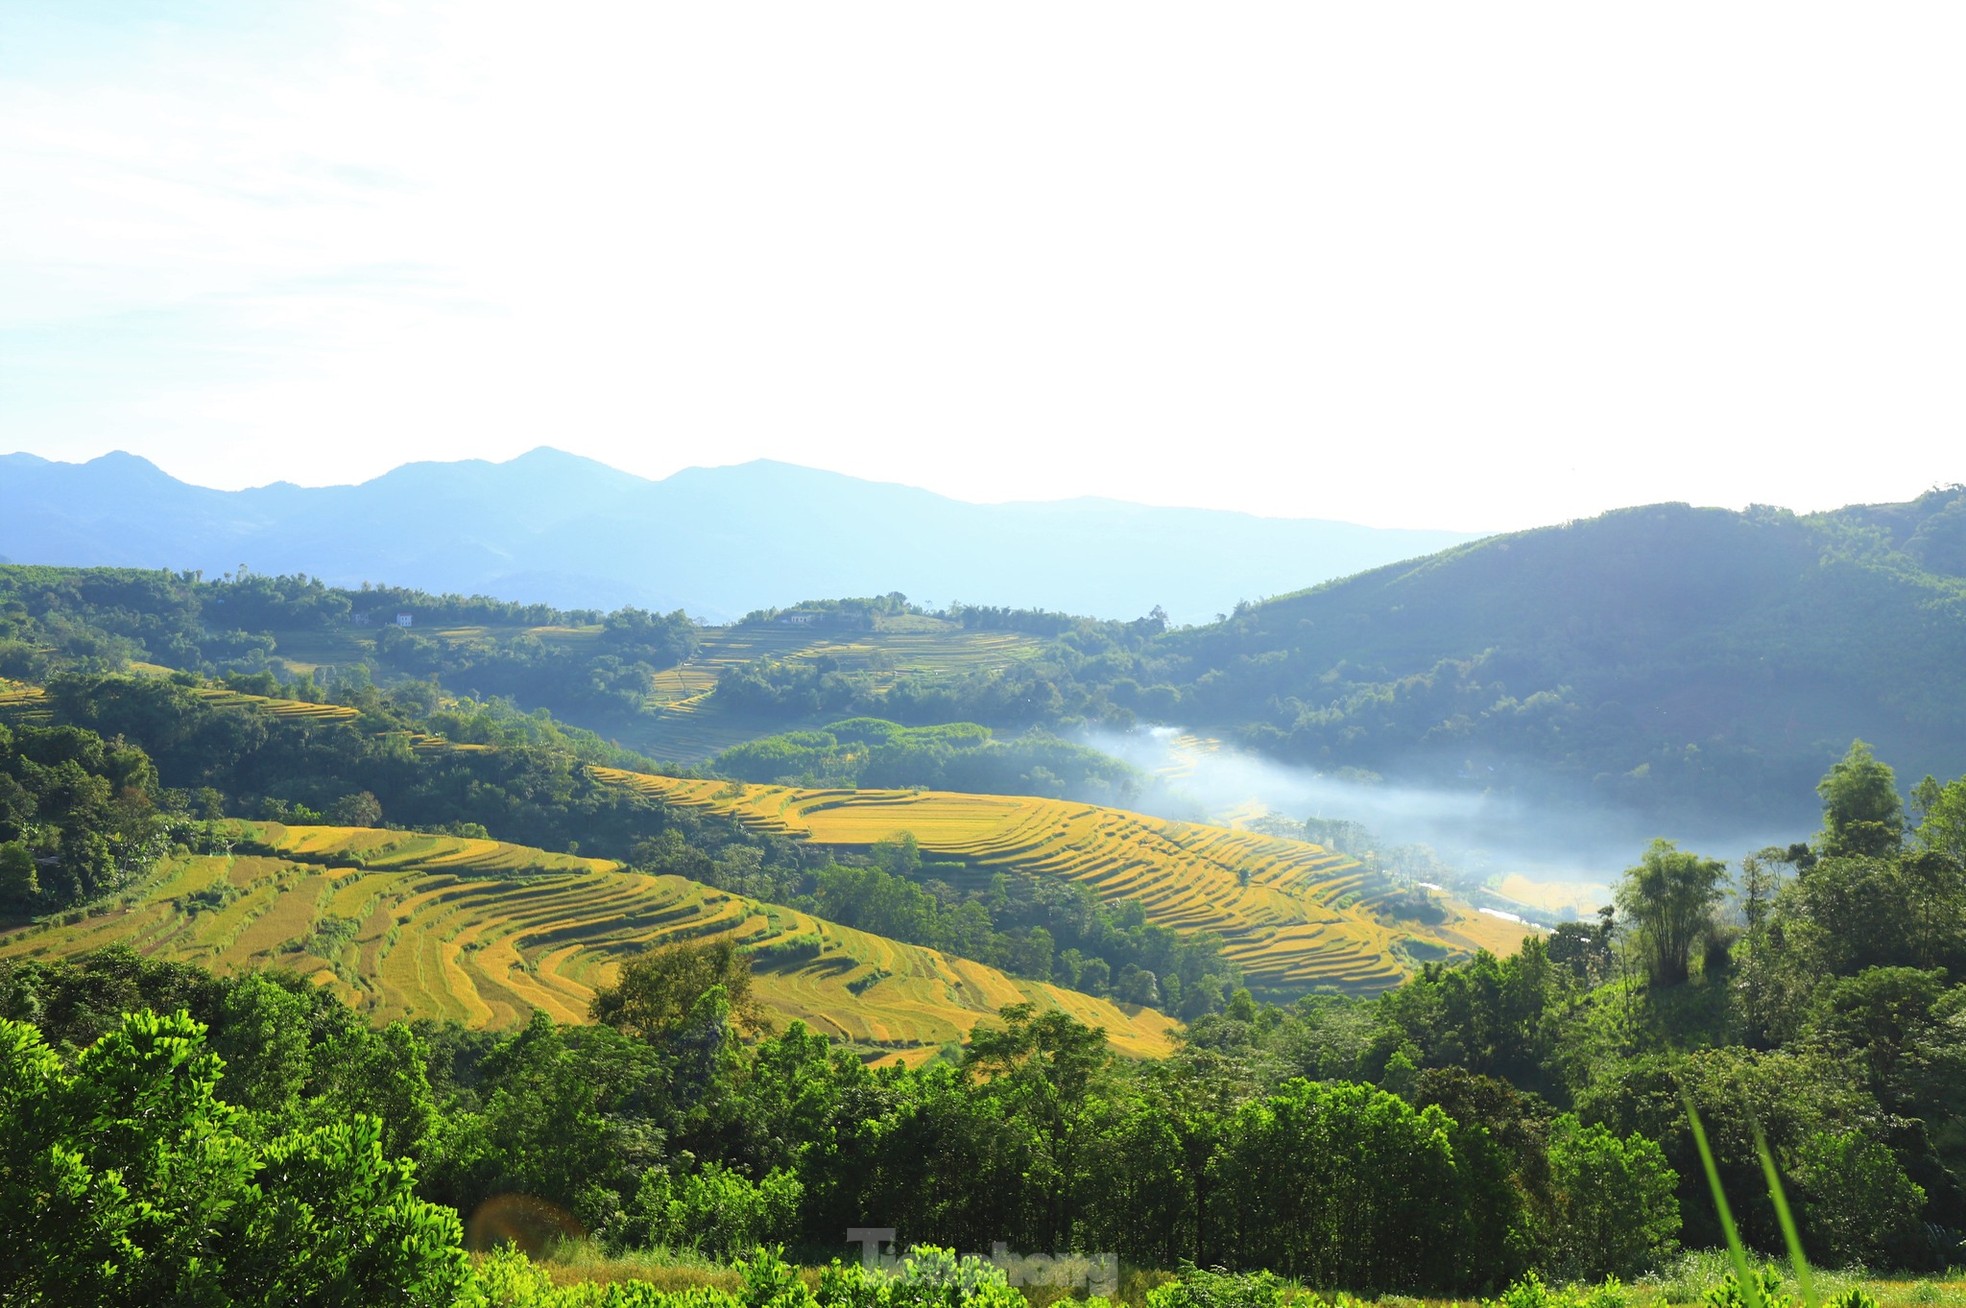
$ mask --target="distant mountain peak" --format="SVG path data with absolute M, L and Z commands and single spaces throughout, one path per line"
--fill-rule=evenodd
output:
M 106 453 L 79 465 L 84 474 L 100 484 L 106 480 L 107 484 L 126 489 L 141 487 L 146 489 L 182 485 L 147 458 L 125 451 L 117 450 Z
M 0 480 L 0 551 L 29 562 L 225 570 L 244 562 L 259 573 L 302 572 L 336 585 L 370 580 L 579 608 L 632 604 L 719 621 L 808 597 L 906 593 L 923 600 L 1044 609 L 1127 619 L 1161 606 L 1181 622 L 1226 610 L 1239 599 L 1278 594 L 1465 540 L 1465 533 L 1382 530 L 1200 510 L 1128 506 L 1108 498 L 995 507 L 958 500 L 932 491 L 773 459 L 686 469 L 656 481 L 548 444 L 509 458 L 411 462 L 360 484 L 310 488 L 283 483 L 234 492 L 189 486 L 128 452 L 76 466 L 11 457 Z

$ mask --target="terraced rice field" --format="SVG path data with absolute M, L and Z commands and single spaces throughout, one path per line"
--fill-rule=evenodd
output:
M 1327 989 L 1372 993 L 1396 985 L 1411 971 L 1410 957 L 1465 953 L 1483 947 L 1510 953 L 1528 929 L 1472 912 L 1460 912 L 1441 928 L 1392 920 L 1378 910 L 1393 888 L 1349 857 L 1309 843 L 1220 827 L 1181 823 L 1067 801 L 926 791 L 819 790 L 687 780 L 597 768 L 596 777 L 676 803 L 726 813 L 760 830 L 821 844 L 857 848 L 911 832 L 926 855 L 962 860 L 981 872 L 1005 871 L 1078 880 L 1107 900 L 1138 900 L 1151 921 L 1180 931 L 1213 931 L 1255 986 L 1275 993 Z
M 1219 754 L 1222 742 L 1217 738 L 1200 737 L 1190 733 L 1181 733 L 1168 739 L 1163 761 L 1153 769 L 1156 775 L 1169 780 L 1181 780 L 1193 775 L 1203 761 Z
M 690 662 L 657 673 L 649 704 L 654 721 L 625 730 L 622 741 L 652 757 L 697 762 L 756 736 L 757 725 L 722 714 L 709 698 L 722 671 L 762 658 L 807 661 L 830 655 L 844 671 L 870 675 L 878 691 L 905 675 L 940 676 L 1003 667 L 1037 654 L 1042 641 L 1022 633 L 965 631 L 956 624 L 916 618 L 917 629 L 863 632 L 831 632 L 781 625 L 709 628 L 701 632 L 701 650 Z
M 352 720 L 360 716 L 359 710 L 347 706 L 271 698 L 213 687 L 196 688 L 194 693 L 213 703 L 251 708 L 280 718 L 326 721 Z M 16 720 L 41 720 L 46 718 L 45 693 L 41 688 L 16 684 L 10 689 L 0 687 L 0 715 L 10 715 Z
M 618 865 L 489 841 L 361 829 L 254 824 L 254 846 L 270 853 L 173 859 L 132 891 L 126 908 L 66 925 L 36 926 L 0 939 L 0 957 L 57 957 L 124 942 L 151 956 L 198 963 L 221 971 L 274 966 L 294 970 L 334 989 L 378 1020 L 427 1015 L 498 1028 L 519 1024 L 537 1007 L 566 1022 L 584 1021 L 594 988 L 611 980 L 623 958 L 660 941 L 727 935 L 751 947 L 802 937 L 817 941 L 817 951 L 757 960 L 757 993 L 781 1023 L 796 1018 L 879 1059 L 925 1059 L 1010 1003 L 1030 1002 L 1106 1028 L 1118 1048 L 1137 1057 L 1171 1053 L 1174 1023 L 1154 1010 L 1127 1011 L 1111 1003 L 715 890 L 685 879 L 624 872 Z
M 217 704 L 252 708 L 279 718 L 325 721 L 353 720 L 360 716 L 359 710 L 345 705 L 308 703 L 301 701 L 266 697 L 212 687 L 203 687 L 193 691 L 200 697 Z
M 42 723 L 48 720 L 50 715 L 45 705 L 45 693 L 40 687 L 0 679 L 0 721 Z

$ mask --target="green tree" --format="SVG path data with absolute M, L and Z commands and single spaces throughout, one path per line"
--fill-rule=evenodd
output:
M 1805 1238 L 1815 1255 L 1833 1264 L 1858 1262 L 1873 1267 L 1909 1268 L 1930 1265 L 1934 1254 L 1920 1219 L 1926 1193 L 1909 1179 L 1890 1149 L 1855 1132 L 1816 1132 L 1793 1153 L 1794 1175 L 1799 1186 Z
M 631 1186 L 640 1168 L 624 1148 L 618 1125 L 603 1114 L 599 1088 L 568 1044 L 568 1034 L 537 1010 L 526 1027 L 497 1044 L 480 1069 L 488 1088 L 481 1110 L 444 1114 L 431 1140 L 430 1193 L 466 1213 L 475 1213 L 486 1199 L 503 1194 L 519 1194 L 546 1202 L 592 1228 L 614 1208 L 620 1191 Z
M 598 988 L 589 1008 L 592 1019 L 636 1038 L 658 1045 L 665 1044 L 690 1025 L 690 1019 L 712 988 L 721 988 L 731 1019 L 742 1029 L 761 1032 L 768 1023 L 753 990 L 749 955 L 730 940 L 720 939 L 712 941 L 685 941 L 658 946 L 622 965 L 615 983 Z
M 1843 759 L 1834 765 L 1816 787 L 1824 805 L 1824 827 L 1819 843 L 1823 856 L 1881 856 L 1898 850 L 1903 838 L 1903 810 L 1892 769 L 1875 759 L 1868 744 L 1855 739 Z
M 1745 926 L 1736 950 L 1742 1024 L 1747 1044 L 1764 1048 L 1770 1039 L 1777 988 L 1779 957 L 1770 924 L 1782 878 L 1777 870 L 1787 857 L 1780 847 L 1769 847 L 1741 859 L 1740 904 Z
M 1087 1027 L 1058 1010 L 1037 1016 L 1031 1004 L 1018 1004 L 1002 1008 L 1003 1028 L 976 1027 L 964 1065 L 980 1096 L 1000 1108 L 1013 1144 L 1023 1152 L 1025 1191 L 1037 1202 L 1037 1210 L 1027 1217 L 1026 1228 L 1037 1247 L 1053 1252 L 1071 1248 L 1080 1206 L 1084 1200 L 1086 1156 L 1095 1131 L 1097 1101 L 1106 1092 L 1111 1070 L 1111 1052 L 1103 1029 Z
M 1265 1267 L 1314 1284 L 1420 1289 L 1450 1288 L 1456 1277 L 1466 1198 L 1449 1139 L 1450 1121 L 1438 1106 L 1416 1111 L 1402 1099 L 1370 1086 L 1291 1081 L 1275 1094 L 1239 1109 L 1210 1168 L 1220 1204 L 1226 1255 L 1232 1267 Z
M 203 1045 L 204 1028 L 182 1013 L 167 1018 L 140 1011 L 88 1048 L 66 1069 L 32 1026 L 0 1019 L 0 1225 L 10 1236 L 0 1255 L 0 1301 L 34 1303 L 172 1303 L 198 1307 L 272 1303 L 348 1307 L 380 1302 L 434 1306 L 453 1304 L 468 1275 L 456 1214 L 413 1196 L 411 1167 L 383 1157 L 378 1123 L 368 1117 L 277 1135 L 261 1149 L 246 1114 L 216 1097 L 222 1063 Z
M 1577 1117 L 1585 1123 L 1601 1123 L 1622 1137 L 1634 1132 L 1659 1144 L 1679 1181 L 1680 1214 L 1688 1247 L 1718 1246 L 1723 1240 L 1707 1190 L 1701 1161 L 1691 1139 L 1685 1106 L 1689 1097 L 1699 1113 L 1744 1241 L 1769 1253 L 1782 1248 L 1782 1236 L 1767 1194 L 1754 1139 L 1759 1129 L 1779 1160 L 1817 1131 L 1841 1131 L 1880 1124 L 1884 1116 L 1876 1100 L 1851 1078 L 1848 1059 L 1816 1047 L 1799 1045 L 1765 1053 L 1734 1046 L 1704 1048 L 1688 1053 L 1648 1053 L 1605 1068 L 1575 1096 Z
M 1631 1278 L 1651 1267 L 1674 1249 L 1680 1226 L 1677 1177 L 1658 1144 L 1635 1132 L 1621 1139 L 1602 1124 L 1584 1125 L 1567 1113 L 1555 1121 L 1547 1149 L 1554 1214 L 1549 1239 L 1549 1264 L 1567 1277 L 1593 1280 L 1609 1275 Z
M 375 1115 L 381 1123 L 384 1153 L 391 1157 L 420 1157 L 437 1118 L 427 1069 L 430 1047 L 408 1026 L 399 1020 L 380 1031 L 356 1024 L 315 1048 L 314 1066 L 319 1091 L 307 1104 L 313 1120 L 344 1120 L 359 1111 Z
M 1941 857 L 1956 868 L 1966 868 L 1966 776 L 1942 785 L 1928 774 L 1916 787 L 1913 794 L 1913 803 L 1921 818 L 1913 836 L 1921 849 Z
M 310 1071 L 308 1005 L 305 997 L 257 972 L 247 972 L 226 987 L 210 1044 L 232 1070 L 223 1085 L 220 1096 L 274 1123 L 285 1123 L 296 1113 Z
M 32 851 L 22 842 L 13 841 L 0 844 L 0 905 L 22 910 L 31 906 L 39 894 L 38 871 Z
M 336 826 L 361 827 L 376 827 L 381 825 L 383 814 L 381 805 L 375 795 L 365 790 L 342 795 L 328 810 L 329 821 Z
M 1638 947 L 1654 987 L 1669 987 L 1688 980 L 1692 952 L 1712 926 L 1712 910 L 1721 897 L 1725 863 L 1680 850 L 1670 841 L 1656 838 L 1648 848 L 1641 863 L 1625 872 L 1616 894 L 1618 907 L 1634 925 Z
M 765 1245 L 778 1244 L 793 1234 L 802 1192 L 800 1181 L 787 1170 L 772 1170 L 758 1183 L 713 1160 L 696 1171 L 673 1172 L 668 1166 L 651 1167 L 643 1175 L 633 1198 L 601 1234 L 602 1242 L 613 1252 L 657 1246 L 693 1249 L 718 1258 L 730 1258 Z

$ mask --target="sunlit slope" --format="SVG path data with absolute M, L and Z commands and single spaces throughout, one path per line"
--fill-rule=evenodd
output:
M 1440 927 L 1388 920 L 1377 911 L 1388 893 L 1356 860 L 1312 844 L 1064 801 L 926 791 L 816 790 L 679 779 L 598 768 L 597 777 L 676 803 L 726 813 L 759 829 L 827 845 L 858 847 L 911 832 L 925 853 L 978 866 L 1081 881 L 1107 900 L 1139 900 L 1153 922 L 1179 930 L 1215 932 L 1255 986 L 1298 991 L 1319 987 L 1373 992 L 1396 984 L 1411 971 L 1411 958 L 1497 947 L 1501 934 L 1518 941 L 1524 932 L 1466 915 Z
M 360 710 L 344 705 L 272 698 L 240 692 L 221 687 L 193 687 L 193 693 L 215 704 L 252 708 L 275 717 L 319 721 L 351 721 L 360 717 Z M 47 696 L 43 688 L 22 683 L 0 681 L 0 716 L 10 716 L 15 720 L 39 721 L 47 718 Z
M 656 673 L 648 703 L 649 717 L 617 729 L 624 742 L 654 757 L 693 763 L 759 735 L 759 723 L 723 710 L 711 696 L 723 672 L 763 658 L 810 663 L 825 657 L 844 672 L 872 674 L 874 687 L 882 692 L 902 676 L 940 677 L 1001 668 L 1035 656 L 1043 647 L 1040 638 L 1017 632 L 966 630 L 957 623 L 917 616 L 874 631 L 847 631 L 774 624 L 703 628 L 698 653 L 685 663 Z
M 257 824 L 246 847 L 262 852 L 172 859 L 124 896 L 127 907 L 67 924 L 33 928 L 0 939 L 0 957 L 55 957 L 122 942 L 152 956 L 230 970 L 277 965 L 312 977 L 380 1020 L 414 1016 L 449 1017 L 477 1026 L 513 1026 L 537 1007 L 564 1021 L 584 1021 L 594 988 L 612 979 L 621 960 L 658 941 L 726 937 L 767 950 L 755 957 L 758 994 L 780 1023 L 794 1019 L 874 1054 L 923 1058 L 1011 1003 L 1029 1002 L 1105 1028 L 1119 1049 L 1136 1056 L 1170 1053 L 1174 1023 L 1152 1009 L 1129 1012 L 1108 1002 L 726 893 L 681 878 L 628 873 L 613 864 L 489 841 L 361 829 Z

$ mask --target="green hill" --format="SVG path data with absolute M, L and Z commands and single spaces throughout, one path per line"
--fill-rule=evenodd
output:
M 1951 525 L 1966 519 L 1966 493 L 1954 487 L 1905 506 L 1876 506 L 1809 518 L 1762 508 L 1742 513 L 1662 504 L 1490 539 L 1240 609 L 1223 623 L 1172 633 L 1161 641 L 1183 720 L 1236 728 L 1243 740 L 1284 759 L 1434 781 L 1585 795 L 1649 814 L 1807 819 L 1796 804 L 1855 736 L 1870 740 L 1907 775 L 1954 775 L 1966 767 L 1966 588 Z

